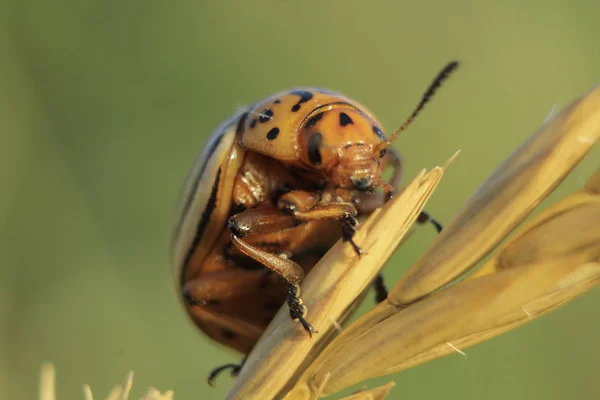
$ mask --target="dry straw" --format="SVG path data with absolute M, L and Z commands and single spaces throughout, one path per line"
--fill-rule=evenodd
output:
M 45 362 L 42 366 L 40 380 L 40 400 L 56 400 L 55 385 L 55 369 L 53 365 Z M 122 384 L 115 385 L 105 400 L 128 400 L 133 383 L 133 372 L 129 372 Z M 173 391 L 168 391 L 163 394 L 154 388 L 149 388 L 145 394 L 139 400 L 173 400 Z M 83 398 L 86 400 L 93 400 L 93 396 L 92 391 L 89 385 L 83 384 Z
M 339 243 L 332 248 L 307 277 L 302 286 L 304 300 L 310 311 L 310 320 L 320 332 L 311 339 L 297 325 L 290 323 L 286 307 L 279 312 L 249 356 L 227 399 L 233 400 L 262 399 L 307 400 L 329 395 L 369 378 L 386 375 L 456 352 L 507 331 L 552 310 L 596 285 L 600 277 L 600 169 L 588 180 L 585 187 L 546 209 L 515 231 L 517 227 L 600 140 L 600 90 L 598 86 L 550 120 L 515 151 L 479 188 L 427 251 L 393 287 L 387 299 L 340 332 L 339 326 L 360 302 L 378 272 L 405 236 L 450 163 L 419 174 L 395 199 L 369 217 L 361 227 L 356 240 L 367 254 L 359 259 L 349 246 Z M 346 400 L 377 400 L 385 398 L 394 385 L 390 384 L 350 395 Z M 53 370 L 46 367 L 43 372 L 41 400 L 53 400 Z M 126 383 L 117 387 L 108 399 L 126 399 L 131 383 L 131 374 Z M 168 399 L 172 394 L 149 393 L 147 399 Z M 490 254 L 489 260 L 468 277 L 464 276 Z M 91 392 L 87 387 L 86 398 L 91 399 Z

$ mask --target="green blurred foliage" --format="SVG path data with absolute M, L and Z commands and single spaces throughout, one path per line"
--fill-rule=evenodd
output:
M 396 145 L 403 153 L 407 178 L 422 168 L 441 164 L 459 148 L 463 150 L 426 208 L 446 223 L 485 177 L 544 120 L 555 103 L 561 108 L 600 80 L 599 3 L 590 0 L 481 2 L 472 0 L 409 2 L 374 0 L 319 1 L 261 0 L 188 1 L 0 0 L 0 386 L 3 399 L 34 399 L 41 361 L 50 360 L 57 366 L 59 399 L 81 399 L 81 383 L 88 382 L 102 396 L 131 369 L 135 370 L 134 399 L 149 386 L 174 390 L 178 399 L 221 398 L 231 383 L 225 375 L 214 390 L 204 383 L 208 370 L 221 363 L 238 361 L 239 357 L 205 338 L 190 324 L 177 302 L 169 268 L 169 232 L 178 191 L 188 168 L 214 128 L 238 108 L 279 90 L 304 85 L 322 86 L 340 91 L 367 105 L 390 130 L 401 124 L 437 71 L 450 59 L 458 58 L 464 64 Z M 600 293 L 596 291 L 529 325 L 468 350 L 468 357 L 452 356 L 397 374 L 392 398 L 529 399 L 600 398 L 596 369 L 600 361 L 600 322 L 596 306 Z M 433 230 L 423 228 L 394 257 L 385 271 L 390 282 L 398 278 L 434 238 Z M 597 149 L 578 167 L 553 196 L 555 200 L 581 187 L 599 160 Z

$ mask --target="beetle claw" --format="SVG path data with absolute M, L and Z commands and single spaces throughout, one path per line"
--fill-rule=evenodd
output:
M 302 316 L 299 316 L 298 319 L 300 323 L 301 323 L 303 327 L 308 333 L 311 338 L 313 333 L 318 333 L 318 331 L 314 329 L 310 323 Z
M 353 241 L 355 240 L 350 239 L 349 241 L 358 257 L 359 257 L 359 260 L 363 255 L 367 254 Z
M 234 364 L 232 363 L 223 365 L 214 369 L 211 371 L 207 380 L 209 385 L 212 387 L 216 387 L 215 382 L 216 378 L 224 371 L 231 368 L 231 376 L 236 377 L 239 373 L 245 361 L 245 359 L 239 364 Z

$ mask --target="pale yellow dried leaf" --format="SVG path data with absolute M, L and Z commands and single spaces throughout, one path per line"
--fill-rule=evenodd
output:
M 390 292 L 389 298 L 395 305 L 408 304 L 442 287 L 471 268 L 521 222 L 564 178 L 600 139 L 600 85 L 553 118 L 518 149 L 482 184 L 456 217 L 439 236 L 428 251 L 415 263 Z
M 84 384 L 83 387 L 84 400 L 93 400 L 93 394 L 91 390 L 91 388 L 88 384 Z
M 310 339 L 298 324 L 290 323 L 288 309 L 280 310 L 249 356 L 234 386 L 226 397 L 230 399 L 270 399 L 283 394 L 292 386 L 294 381 L 336 332 L 333 321 L 343 322 L 368 288 L 376 275 L 413 223 L 442 176 L 444 168 L 439 167 L 426 174 L 423 172 L 409 184 L 398 196 L 368 218 L 355 237 L 356 242 L 369 253 L 358 259 L 349 245 L 340 241 L 320 261 L 307 277 L 302 286 L 303 292 L 302 297 L 309 310 L 307 318 L 319 332 Z
M 133 383 L 133 375 L 135 374 L 131 370 L 127 375 L 123 383 L 114 387 L 108 395 L 107 400 L 127 400 Z
M 39 395 L 40 400 L 55 400 L 55 370 L 53 364 L 49 363 L 43 363 L 41 370 L 40 378 L 40 382 Z
M 511 239 L 501 245 L 490 259 L 479 269 L 467 279 L 473 279 L 496 271 L 503 268 L 507 268 L 527 262 L 551 258 L 555 255 L 566 255 L 570 253 L 588 251 L 594 252 L 593 244 L 600 234 L 600 194 L 589 193 L 587 188 L 598 173 L 589 179 L 585 190 L 577 192 L 540 212 L 536 217 L 522 226 L 517 234 L 513 235 Z
M 456 352 L 456 348 L 463 350 L 468 346 L 506 330 L 506 326 L 518 322 L 524 322 L 535 316 L 537 312 L 564 302 L 569 297 L 565 292 L 567 288 L 582 285 L 587 290 L 589 283 L 596 284 L 600 276 L 600 265 L 596 263 L 584 263 L 577 257 L 568 257 L 537 264 L 529 264 L 505 270 L 473 280 L 465 281 L 439 292 L 400 310 L 386 301 L 370 312 L 364 323 L 362 319 L 353 324 L 331 343 L 300 379 L 301 384 L 306 379 L 303 390 L 313 391 L 320 386 L 324 375 L 330 375 L 322 390 L 322 394 L 330 394 L 366 379 L 389 374 L 443 355 Z M 522 308 L 529 307 L 529 316 Z
M 168 391 L 163 394 L 159 391 L 158 390 L 153 388 L 149 388 L 147 392 L 145 394 L 141 399 L 142 400 L 172 400 L 173 398 L 173 393 L 172 391 Z

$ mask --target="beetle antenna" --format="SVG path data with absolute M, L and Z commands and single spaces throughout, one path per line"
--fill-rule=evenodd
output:
M 389 147 L 398 134 L 405 130 L 411 123 L 433 96 L 441 85 L 450 75 L 453 72 L 459 67 L 459 61 L 452 61 L 445 66 L 438 74 L 430 85 L 417 106 L 405 122 L 395 131 L 391 134 L 387 141 L 383 142 L 381 147 L 385 148 Z

